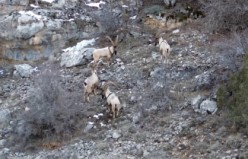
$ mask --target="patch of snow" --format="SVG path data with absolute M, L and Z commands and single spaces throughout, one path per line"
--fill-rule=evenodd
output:
M 89 4 L 86 3 L 84 4 L 90 7 L 97 7 L 98 9 L 102 8 L 100 6 L 100 4 L 106 4 L 106 2 L 102 1 L 101 1 L 97 3 L 87 3 Z
M 107 124 L 105 124 L 101 122 L 100 121 L 100 126 L 103 127 L 107 126 L 105 125 Z
M 103 113 L 99 113 L 98 116 L 103 116 Z
M 97 115 L 92 116 L 97 119 L 99 119 L 99 116 Z
M 40 8 L 40 7 L 33 4 L 30 4 L 30 7 L 35 8 Z
M 38 67 L 36 67 L 32 70 L 35 72 L 39 72 L 41 70 L 38 70 Z
M 19 11 L 20 14 L 24 14 L 34 17 L 38 20 L 42 20 L 43 17 L 40 15 L 33 13 L 35 12 L 29 11 Z
M 126 5 L 122 5 L 123 8 L 128 8 L 128 6 Z
M 41 0 L 41 1 L 50 3 L 54 2 L 54 0 Z
M 181 32 L 179 31 L 181 30 L 177 29 L 171 32 L 174 34 Z
M 136 19 L 137 15 L 133 16 L 129 18 L 133 20 Z
M 67 52 L 75 50 L 80 50 L 89 45 L 93 45 L 95 43 L 95 39 L 94 38 L 89 40 L 84 40 L 76 44 L 78 45 L 64 49 L 62 50 L 65 52 Z
M 29 111 L 31 109 L 29 107 L 25 107 L 25 111 Z
M 95 123 L 93 122 L 88 122 L 88 124 L 93 125 Z

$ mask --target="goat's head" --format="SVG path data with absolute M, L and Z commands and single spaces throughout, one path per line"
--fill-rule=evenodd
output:
M 108 87 L 107 82 L 102 82 L 101 85 L 100 90 L 101 88 L 101 91 L 102 99 L 106 98 L 105 93 L 108 88 L 109 90 L 109 85 Z
M 97 71 L 97 66 L 94 62 L 93 60 L 92 62 L 88 64 L 88 69 L 89 67 L 92 73 L 96 73 L 97 72 L 96 69 Z
M 159 44 L 161 44 L 163 40 L 163 38 L 161 36 L 158 41 Z
M 115 41 L 114 41 L 108 36 L 106 36 L 107 40 L 108 38 L 112 44 L 113 50 L 113 52 L 116 56 L 117 52 L 117 48 L 118 40 L 118 34 L 115 39 Z

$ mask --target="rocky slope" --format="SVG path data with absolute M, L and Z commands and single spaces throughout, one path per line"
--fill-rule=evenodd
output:
M 123 103 L 124 108 L 119 118 L 110 121 L 100 95 L 90 97 L 92 102 L 86 103 L 83 99 L 83 81 L 88 75 L 87 63 L 91 60 L 89 55 L 93 48 L 100 47 L 100 39 L 96 39 L 96 42 L 79 49 L 72 49 L 83 58 L 76 64 L 67 58 L 65 51 L 60 50 L 66 45 L 56 46 L 57 50 L 50 46 L 48 50 L 56 53 L 51 59 L 38 63 L 31 63 L 32 67 L 25 65 L 16 65 L 15 68 L 4 66 L 0 78 L 0 118 L 1 126 L 0 145 L 1 149 L 0 154 L 2 158 L 89 158 L 144 158 L 148 159 L 157 158 L 238 158 L 242 157 L 247 158 L 248 139 L 245 135 L 232 132 L 225 122 L 224 113 L 216 106 L 216 91 L 218 84 L 228 79 L 230 72 L 235 71 L 235 67 L 231 65 L 227 55 L 219 53 L 211 39 L 212 35 L 205 34 L 195 27 L 196 23 L 180 27 L 176 30 L 166 31 L 166 38 L 173 48 L 169 64 L 164 64 L 160 59 L 158 48 L 149 42 L 152 36 L 150 32 L 140 33 L 138 24 L 133 31 L 134 37 L 128 37 L 118 45 L 118 52 L 110 66 L 100 65 L 98 72 L 100 79 L 113 81 L 117 85 L 112 85 L 110 89 L 117 93 Z M 82 95 L 78 103 L 82 108 L 81 112 L 86 115 L 82 117 L 82 123 L 81 132 L 70 140 L 59 143 L 55 146 L 42 146 L 34 151 L 14 151 L 13 146 L 8 146 L 12 136 L 14 116 L 20 112 L 25 111 L 25 102 L 37 83 L 36 78 L 42 72 L 51 68 L 56 69 L 61 79 L 59 83 L 67 91 Z M 1 34 L 2 38 L 8 39 L 8 43 L 14 44 L 23 41 L 21 45 L 30 45 L 30 37 L 26 43 L 24 38 L 13 40 L 5 37 L 11 33 Z M 51 30 L 55 31 L 46 27 L 38 34 L 46 35 L 47 39 L 51 40 Z M 61 27 L 64 31 L 60 37 L 64 37 L 66 30 L 73 30 L 76 34 L 69 33 L 73 38 L 78 37 L 74 28 L 70 29 Z M 28 17 L 29 22 L 37 21 L 33 17 Z M 14 36 L 33 36 L 19 33 Z M 23 15 L 18 14 L 17 23 Z M 54 9 L 46 9 L 51 13 Z M 68 38 L 61 40 L 67 42 Z M 46 43 L 54 45 L 51 41 Z M 65 62 L 69 63 L 67 68 Z M 91 38 L 95 38 L 92 33 Z M 8 15 L 9 18 L 14 15 Z M 21 55 L 26 56 L 23 52 Z M 48 26 L 48 22 L 44 26 Z

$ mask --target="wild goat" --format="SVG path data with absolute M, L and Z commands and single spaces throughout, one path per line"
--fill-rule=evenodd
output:
M 92 94 L 92 92 L 95 96 L 95 91 L 98 86 L 99 80 L 99 79 L 96 73 L 96 69 L 95 68 L 91 68 L 91 76 L 89 76 L 89 77 L 85 79 L 84 84 L 84 93 L 85 101 L 86 99 L 88 103 L 90 101 L 89 98 L 90 94 Z
M 113 93 L 109 90 L 109 86 L 105 83 L 103 83 L 102 86 L 102 91 L 103 89 L 102 96 L 106 98 L 109 112 L 112 113 L 112 117 L 113 119 L 119 116 L 120 108 L 121 110 L 122 106 L 118 97 L 115 93 Z
M 96 65 L 96 62 L 98 66 L 99 59 L 102 57 L 106 57 L 108 61 L 108 66 L 110 62 L 110 60 L 113 54 L 117 55 L 115 54 L 117 54 L 117 50 L 118 34 L 116 38 L 114 43 L 113 40 L 108 36 L 105 37 L 108 38 L 112 44 L 112 46 L 111 47 L 107 47 L 103 48 L 95 49 L 92 54 L 93 54 L 93 58 Z
M 171 48 L 169 44 L 168 44 L 166 40 L 161 37 L 159 39 L 159 50 L 162 56 L 161 58 L 163 59 L 164 58 L 167 64 L 168 61 L 168 58 L 170 54 Z

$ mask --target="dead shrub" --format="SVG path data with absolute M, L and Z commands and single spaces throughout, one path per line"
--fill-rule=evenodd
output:
M 54 76 L 54 72 L 47 72 L 38 76 L 35 80 L 37 80 L 37 84 L 31 92 L 31 94 L 27 100 L 25 106 L 30 110 L 19 113 L 13 125 L 14 134 L 13 137 L 15 143 L 19 143 L 26 146 L 37 141 L 62 142 L 60 141 L 64 140 L 71 138 L 82 126 L 82 122 L 80 122 L 82 118 L 82 107 L 79 103 L 80 99 L 80 95 L 75 94 L 67 92 L 60 87 L 59 80 L 59 76 L 55 75 Z
M 121 26 L 119 15 L 113 12 L 110 6 L 105 6 L 107 7 L 103 8 L 102 12 L 96 12 L 93 16 L 92 14 L 93 19 L 97 22 L 97 25 L 100 29 L 100 33 L 110 35 L 110 36 L 118 30 Z
M 204 11 L 206 15 L 206 20 L 205 18 L 206 24 L 206 28 L 211 31 L 218 31 L 222 32 L 229 31 L 243 30 L 243 29 L 247 28 L 248 20 L 248 1 L 244 0 L 225 0 L 211 1 L 205 0 L 204 7 Z
M 247 37 L 248 33 L 248 29 L 245 30 L 241 32 L 234 32 L 228 35 L 224 36 L 220 39 L 215 41 L 212 48 L 213 49 L 215 49 L 212 51 L 217 51 L 221 58 L 219 58 L 219 61 L 222 65 L 223 66 L 232 70 L 235 71 L 241 66 L 241 58 L 247 53 L 248 49 L 248 39 Z

